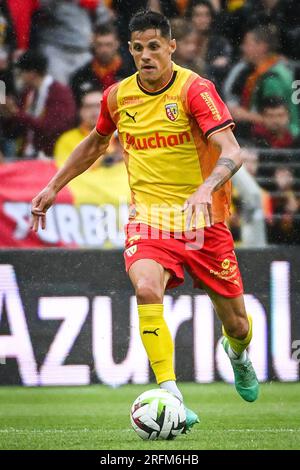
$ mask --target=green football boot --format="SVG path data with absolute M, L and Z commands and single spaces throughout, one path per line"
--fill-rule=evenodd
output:
M 186 407 L 185 406 L 186 418 L 186 424 L 184 429 L 183 434 L 185 434 L 189 433 L 194 425 L 200 422 L 199 418 L 196 413 Z
M 235 387 L 240 396 L 245 400 L 249 402 L 254 402 L 258 398 L 259 390 L 259 385 L 257 377 L 255 371 L 246 351 L 245 350 L 246 359 L 242 363 L 237 359 L 230 357 L 229 352 L 229 343 L 228 339 L 224 336 L 222 343 L 224 349 L 230 360 L 233 369 L 235 381 Z

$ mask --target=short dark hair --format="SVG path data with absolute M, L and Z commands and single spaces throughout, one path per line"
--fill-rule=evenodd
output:
M 267 24 L 269 25 L 260 25 L 256 27 L 249 30 L 247 31 L 254 35 L 257 42 L 261 42 L 266 43 L 270 52 L 277 52 L 279 48 L 279 41 L 278 30 L 276 26 L 271 24 Z
M 95 25 L 93 31 L 95 35 L 103 36 L 107 35 L 112 34 L 118 37 L 118 34 L 117 29 L 113 22 L 110 22 L 106 23 L 99 23 Z
M 149 29 L 156 29 L 160 30 L 162 36 L 169 39 L 171 38 L 171 27 L 168 18 L 161 14 L 150 10 L 139 10 L 131 19 L 129 25 L 129 29 L 130 33 L 137 31 L 145 31 Z
M 47 57 L 40 53 L 32 50 L 28 50 L 21 56 L 20 56 L 15 65 L 15 67 L 23 71 L 34 71 L 40 75 L 44 75 L 47 73 L 48 65 L 48 61 Z
M 269 96 L 271 97 L 267 97 L 262 100 L 259 106 L 259 110 L 262 112 L 266 110 L 267 109 L 275 109 L 281 106 L 284 106 L 288 111 L 288 107 L 286 102 L 282 97 L 278 96 Z

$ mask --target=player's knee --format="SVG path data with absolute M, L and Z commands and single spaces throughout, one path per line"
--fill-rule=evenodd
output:
M 160 286 L 157 282 L 150 279 L 145 278 L 138 281 L 135 287 L 135 291 L 138 303 L 140 304 L 157 303 L 162 303 L 163 294 L 162 290 Z
M 237 316 L 227 325 L 225 329 L 228 335 L 232 337 L 233 338 L 239 339 L 243 339 L 247 336 L 249 329 L 249 323 L 247 318 L 243 317 Z

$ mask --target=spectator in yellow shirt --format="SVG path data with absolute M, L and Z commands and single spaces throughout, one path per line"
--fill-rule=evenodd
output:
M 79 123 L 78 127 L 72 129 L 62 134 L 55 144 L 54 155 L 55 161 L 58 167 L 62 167 L 66 160 L 75 147 L 93 130 L 96 124 L 99 112 L 99 108 L 102 97 L 102 92 L 95 90 L 88 92 L 82 97 L 79 112 Z M 121 146 L 116 135 L 113 134 L 110 145 L 105 156 L 101 160 L 97 160 L 89 169 L 88 171 L 93 170 L 101 166 L 108 167 L 115 163 L 122 162 Z
M 55 161 L 60 168 L 64 163 L 72 151 L 92 130 L 95 126 L 99 112 L 99 108 L 102 97 L 102 93 L 99 91 L 90 91 L 82 97 L 79 113 L 79 126 L 63 133 L 57 141 L 55 146 L 54 153 Z

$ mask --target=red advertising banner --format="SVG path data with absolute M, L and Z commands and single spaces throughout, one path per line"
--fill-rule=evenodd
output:
M 84 247 L 119 248 L 123 246 L 124 239 L 123 226 L 126 222 L 128 214 L 127 204 L 129 192 L 126 170 L 123 162 L 112 168 L 99 168 L 85 173 L 76 179 L 58 194 L 55 205 L 47 213 L 47 224 L 45 230 L 40 230 L 37 234 L 30 230 L 30 218 L 31 200 L 49 181 L 58 169 L 54 162 L 33 160 L 4 164 L 0 166 L 0 247 L 20 247 L 24 248 L 41 247 Z M 114 190 L 114 185 L 120 191 Z

